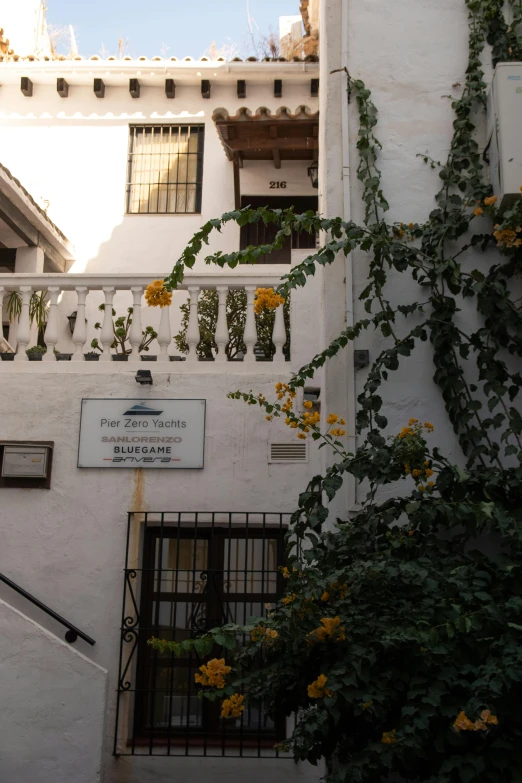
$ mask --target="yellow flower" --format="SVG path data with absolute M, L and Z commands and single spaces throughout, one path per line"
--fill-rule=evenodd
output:
M 434 425 L 429 422 L 425 422 L 424 424 L 424 428 L 429 432 L 432 432 L 434 429 Z
M 418 423 L 418 419 L 414 418 L 410 418 L 409 422 L 408 420 L 408 425 L 412 425 Z
M 304 400 L 303 406 L 308 409 L 310 409 L 314 406 L 313 405 L 312 401 L 306 400 L 305 402 Z
M 346 421 L 344 419 L 340 418 L 338 423 L 341 425 L 346 425 Z
M 172 300 L 172 293 L 166 290 L 164 283 L 164 280 L 156 280 L 147 286 L 145 293 L 145 298 L 148 306 L 158 306 L 162 308 L 171 304 Z
M 412 471 L 412 476 L 416 478 L 417 477 L 421 475 L 423 471 L 419 470 L 420 469 L 416 469 Z
M 495 204 L 497 200 L 498 200 L 496 196 L 491 196 L 484 199 L 484 204 L 487 206 L 491 206 Z
M 383 733 L 381 741 L 384 744 L 392 744 L 396 742 L 397 740 L 395 734 L 396 736 L 396 729 L 391 730 L 393 731 Z
M 296 595 L 295 593 L 282 597 L 281 601 L 284 605 L 288 605 L 292 603 L 296 599 Z
M 251 631 L 251 636 L 252 640 L 256 642 L 258 641 L 267 642 L 278 638 L 278 633 L 275 629 L 265 628 L 262 626 L 257 626 Z
M 475 216 L 479 216 L 483 215 L 483 209 L 480 207 L 476 207 L 474 210 L 474 214 Z
M 430 489 L 434 487 L 435 485 L 433 481 L 428 481 L 427 483 L 427 487 L 431 488 Z
M 371 700 L 367 702 L 363 702 L 361 706 L 364 711 L 373 705 L 373 700 Z
M 244 696 L 240 694 L 233 694 L 229 699 L 225 699 L 222 704 L 221 717 L 226 718 L 233 717 L 235 718 L 240 717 L 244 710 Z
M 321 601 L 326 602 L 329 600 L 330 596 L 328 592 L 326 591 L 324 591 L 321 596 Z
M 418 485 L 418 489 L 420 492 L 424 492 L 426 488 L 422 485 Z
M 273 288 L 257 288 L 256 293 L 256 298 L 254 304 L 254 310 L 257 315 L 266 309 L 271 311 L 275 309 L 285 302 L 285 299 L 278 294 L 274 292 Z
M 283 386 L 284 385 L 280 382 L 277 382 L 275 385 L 275 390 L 279 392 L 280 391 L 282 390 Z
M 408 426 L 409 427 L 403 427 L 401 431 L 398 435 L 397 438 L 402 439 L 409 435 L 414 435 L 414 431 L 412 427 Z
M 316 699 L 324 698 L 325 696 L 329 697 L 333 696 L 333 691 L 325 687 L 327 682 L 327 678 L 324 674 L 320 674 L 318 678 L 307 687 L 308 696 L 311 698 Z
M 414 531 L 413 530 L 409 530 L 408 533 L 409 536 L 413 536 L 414 535 Z
M 330 414 L 327 418 L 327 420 L 326 420 L 329 425 L 334 424 L 338 421 L 338 415 L 334 414 Z
M 274 418 L 270 415 L 268 415 L 264 418 L 268 421 L 272 421 L 272 418 Z
M 297 437 L 302 440 L 305 440 L 307 437 L 306 433 L 300 432 L 298 434 L 297 432 Z
M 281 571 L 283 578 L 287 579 L 290 577 L 290 573 L 288 568 L 286 566 L 281 568 Z
M 497 717 L 493 715 L 492 715 L 490 710 L 484 710 L 481 714 L 480 716 L 482 720 L 483 721 L 488 724 L 491 724 L 498 725 L 499 722 Z
M 408 474 L 410 473 L 410 469 L 409 464 L 405 463 L 404 464 L 405 473 Z
M 427 468 L 426 467 L 425 474 L 427 477 L 431 477 L 434 473 L 433 469 Z
M 321 618 L 321 624 L 323 624 L 307 635 L 312 640 L 324 641 L 327 639 L 333 639 L 336 641 L 342 641 L 346 639 L 344 628 L 341 624 L 341 619 L 337 616 L 333 618 Z
M 488 724 L 498 725 L 498 718 L 491 714 L 490 710 L 484 710 L 477 721 L 473 722 L 467 717 L 464 711 L 461 711 L 454 722 L 453 726 L 457 732 L 464 731 L 486 731 L 488 727 Z
M 225 676 L 231 671 L 231 667 L 226 665 L 224 658 L 218 659 L 215 658 L 208 661 L 208 663 L 199 667 L 199 671 L 203 674 L 194 674 L 195 682 L 207 687 L 212 687 L 223 688 L 225 685 Z

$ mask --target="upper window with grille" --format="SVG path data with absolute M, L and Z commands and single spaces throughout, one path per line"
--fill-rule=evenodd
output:
M 127 181 L 127 214 L 188 214 L 201 212 L 201 202 L 203 163 L 204 125 L 143 125 L 130 127 L 129 155 Z

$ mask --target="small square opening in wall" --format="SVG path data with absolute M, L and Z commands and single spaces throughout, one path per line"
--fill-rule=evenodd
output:
M 297 442 L 274 443 L 270 443 L 268 463 L 304 463 L 308 462 L 308 445 L 307 441 L 295 441 Z
M 0 488 L 6 487 L 17 488 L 50 488 L 51 473 L 52 465 L 53 442 L 25 441 L 11 441 L 7 442 L 0 442 Z

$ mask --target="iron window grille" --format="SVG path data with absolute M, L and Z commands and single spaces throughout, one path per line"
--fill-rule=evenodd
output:
M 188 125 L 152 125 L 130 126 L 127 184 L 127 214 L 180 214 L 201 213 L 203 166 L 204 125 Z
M 293 207 L 297 215 L 310 210 L 317 212 L 318 208 L 318 196 L 312 196 L 254 196 L 242 196 L 241 201 L 241 207 L 268 207 L 272 209 L 286 209 Z M 291 236 L 286 237 L 283 245 L 280 249 L 259 257 L 257 264 L 291 264 L 291 249 L 316 249 L 316 233 L 310 233 L 293 231 Z M 250 245 L 256 246 L 273 243 L 279 227 L 274 223 L 265 224 L 260 221 L 242 226 L 240 232 L 240 250 L 246 249 Z
M 262 706 L 246 702 L 246 710 L 239 719 L 220 719 L 220 703 L 199 697 L 194 675 L 208 658 L 227 656 L 218 647 L 206 659 L 189 652 L 182 659 L 153 649 L 146 643 L 152 636 L 177 641 L 202 634 L 208 629 L 226 622 L 244 623 L 251 616 L 264 616 L 270 603 L 276 601 L 284 589 L 280 568 L 284 561 L 285 539 L 289 515 L 277 513 L 130 512 L 129 516 L 124 584 L 114 754 L 119 755 L 176 755 L 254 757 L 285 757 L 273 746 L 286 737 L 285 718 L 272 720 Z M 130 560 L 137 542 L 138 528 L 141 554 L 136 568 Z

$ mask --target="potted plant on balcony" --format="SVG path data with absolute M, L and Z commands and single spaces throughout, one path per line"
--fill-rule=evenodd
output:
M 11 351 L 2 351 L 4 352 L 0 352 L 0 359 L 3 361 L 13 361 L 15 356 L 15 353 Z
M 26 349 L 26 353 L 28 357 L 29 361 L 41 361 L 43 356 L 47 351 L 46 347 L 40 345 L 36 345 Z
M 226 347 L 228 361 L 242 361 L 246 348 L 243 339 L 246 317 L 246 292 L 241 290 L 230 290 L 227 296 L 226 311 L 229 341 Z M 218 316 L 218 293 L 214 290 L 203 290 L 198 301 L 198 322 L 201 339 L 197 347 L 198 361 L 213 361 L 213 350 L 218 351 L 214 338 Z M 255 350 L 256 361 L 271 361 L 275 351 L 272 338 L 275 316 L 273 311 L 265 310 L 255 315 L 258 340 Z M 188 299 L 180 308 L 183 317 L 180 332 L 173 337 L 179 351 L 184 354 L 188 353 L 188 345 L 186 341 L 186 335 L 190 314 L 190 300 Z M 284 317 L 288 340 L 282 350 L 288 361 L 290 348 L 290 298 L 284 304 Z
M 127 361 L 132 349 L 128 344 L 130 329 L 132 322 L 133 307 L 128 307 L 126 316 L 120 316 L 115 319 L 116 311 L 112 308 L 113 323 L 112 321 L 114 339 L 110 347 L 116 351 L 112 356 L 112 361 Z M 139 353 L 149 351 L 149 347 L 152 341 L 157 337 L 157 333 L 151 326 L 147 326 L 142 332 L 142 339 L 138 349 Z M 103 354 L 103 349 L 100 344 L 98 339 L 94 338 L 91 343 L 91 347 Z M 102 326 L 98 321 L 95 325 L 95 329 L 101 330 Z M 105 304 L 100 304 L 98 310 L 105 311 Z M 156 357 L 146 357 L 153 361 Z

